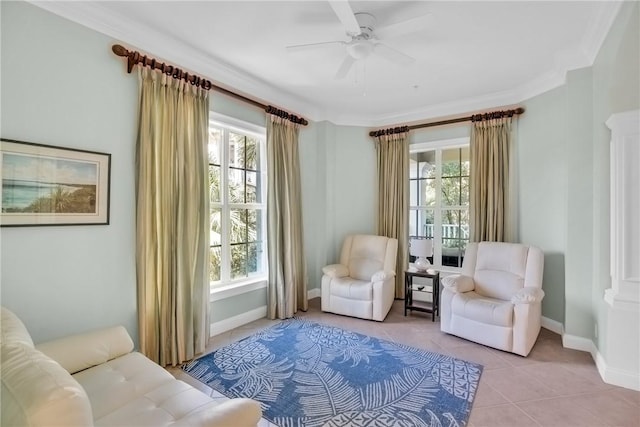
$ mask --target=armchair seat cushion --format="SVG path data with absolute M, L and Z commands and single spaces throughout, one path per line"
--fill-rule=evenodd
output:
M 373 282 L 354 279 L 349 277 L 343 277 L 341 278 L 337 278 L 332 280 L 330 285 L 331 295 L 356 300 L 371 301 L 373 297 Z
M 498 326 L 513 327 L 513 305 L 510 301 L 506 301 L 484 296 L 472 291 L 457 294 L 453 297 L 451 306 L 452 310 L 456 315 L 484 323 Z

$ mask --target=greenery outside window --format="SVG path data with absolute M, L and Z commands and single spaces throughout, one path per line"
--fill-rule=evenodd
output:
M 264 129 L 234 120 L 229 124 L 230 118 L 225 121 L 214 120 L 210 122 L 208 150 L 209 161 L 210 205 L 210 280 L 213 288 L 265 278 L 267 274 L 266 245 L 266 168 L 265 135 Z
M 426 237 L 433 238 L 434 246 L 433 256 L 430 260 L 435 267 L 454 270 L 461 267 L 466 246 L 469 240 L 469 138 L 458 139 L 410 145 L 410 170 L 409 187 L 410 191 L 409 236 Z

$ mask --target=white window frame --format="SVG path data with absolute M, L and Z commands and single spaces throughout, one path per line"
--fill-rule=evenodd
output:
M 266 128 L 218 113 L 210 112 L 209 117 L 209 127 L 223 128 L 223 137 L 221 151 L 220 180 L 220 202 L 212 202 L 210 207 L 216 207 L 221 209 L 221 227 L 222 231 L 221 240 L 221 264 L 220 281 L 210 282 L 210 301 L 217 301 L 267 287 L 268 273 L 266 217 L 267 201 Z M 229 203 L 227 185 L 230 153 L 226 141 L 226 135 L 230 132 L 237 133 L 249 136 L 259 140 L 261 153 L 260 160 L 261 203 Z M 263 225 L 261 240 L 263 244 L 260 263 L 264 266 L 264 272 L 251 276 L 231 280 L 230 263 L 231 252 L 228 232 L 230 225 L 230 209 L 261 209 L 261 220 Z
M 426 151 L 436 150 L 436 176 L 440 178 L 436 180 L 436 203 L 435 207 L 426 208 L 422 206 L 409 206 L 409 212 L 416 209 L 423 210 L 434 210 L 434 224 L 442 224 L 442 196 L 441 192 L 442 170 L 442 150 L 456 148 L 470 147 L 470 136 L 450 139 L 410 144 L 409 148 L 410 154 Z M 433 258 L 434 262 L 433 267 L 439 271 L 447 273 L 461 273 L 462 267 L 442 266 L 442 227 L 434 227 L 433 246 Z

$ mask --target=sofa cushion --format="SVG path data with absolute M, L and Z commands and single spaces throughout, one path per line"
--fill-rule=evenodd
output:
M 88 397 L 81 385 L 60 365 L 36 349 L 20 344 L 9 345 L 4 342 L 1 348 L 1 373 L 2 387 L 1 420 L 0 425 L 8 427 L 68 426 L 93 426 L 92 410 Z
M 92 406 L 94 418 L 97 420 L 135 400 L 139 397 L 167 383 L 176 380 L 169 372 L 151 361 L 140 353 L 134 352 L 77 373 L 72 376 L 85 388 Z
M 451 312 L 458 316 L 474 320 L 475 321 L 500 326 L 511 327 L 513 324 L 513 304 L 509 301 L 505 301 L 487 297 L 472 291 L 458 294 L 455 294 L 451 302 Z
M 4 307 L 1 307 L 0 324 L 1 331 L 0 336 L 0 345 L 9 344 L 14 344 L 19 343 L 31 347 L 35 347 L 31 337 L 22 321 L 12 312 Z
M 103 363 L 131 352 L 134 346 L 131 338 L 123 326 L 106 328 L 62 338 L 56 340 L 38 344 L 37 349 L 46 354 L 60 364 L 72 374 L 77 372 Z

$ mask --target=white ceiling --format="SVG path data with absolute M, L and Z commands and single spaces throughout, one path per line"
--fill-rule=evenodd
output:
M 338 40 L 349 41 L 344 28 L 328 1 L 160 1 L 58 2 L 42 1 L 34 4 L 113 37 L 129 48 L 137 49 L 196 72 L 224 86 L 316 121 L 328 120 L 340 125 L 384 126 L 514 104 L 562 84 L 567 70 L 591 65 L 619 9 L 620 2 L 536 1 L 487 2 L 483 1 L 349 1 L 353 12 L 368 12 L 376 16 L 379 27 L 427 14 L 418 32 L 380 41 L 415 58 L 414 64 L 402 66 L 375 55 L 357 62 L 344 79 L 335 79 L 335 74 L 346 54 L 344 46 L 337 45 L 300 52 L 288 52 L 285 46 Z

